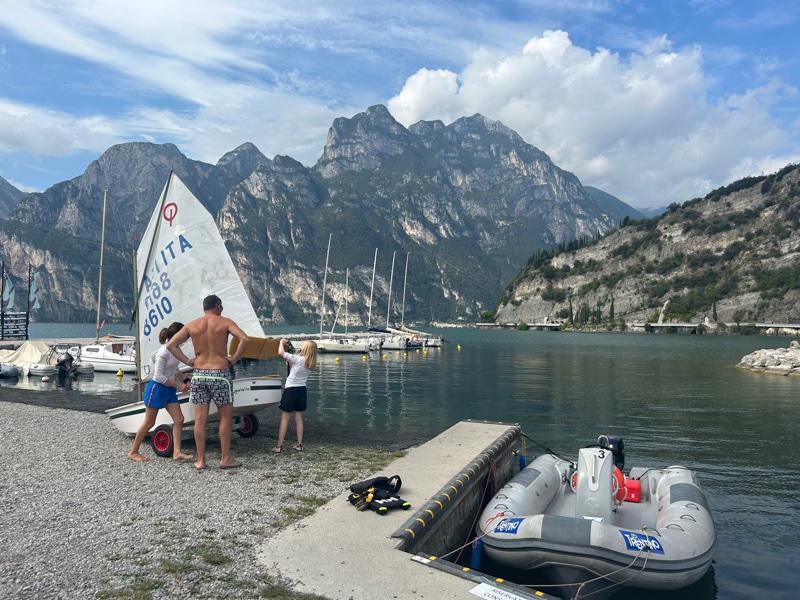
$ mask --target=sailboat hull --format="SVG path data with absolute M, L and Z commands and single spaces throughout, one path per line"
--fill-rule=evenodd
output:
M 363 342 L 349 338 L 335 338 L 329 339 L 316 340 L 318 348 L 318 352 L 323 353 L 366 353 L 371 350 L 369 342 Z
M 240 378 L 233 380 L 232 384 L 234 416 L 241 415 L 249 415 L 279 404 L 282 392 L 282 379 L 278 377 L 268 377 Z M 106 412 L 117 429 L 128 436 L 133 436 L 145 420 L 145 405 L 141 401 L 107 410 Z M 188 393 L 178 395 L 185 426 L 194 425 L 195 415 L 195 405 L 191 403 Z M 162 425 L 171 425 L 173 422 L 167 410 L 159 410 L 156 421 L 150 433 Z M 212 402 L 209 411 L 209 422 L 219 421 L 219 417 L 216 407 Z

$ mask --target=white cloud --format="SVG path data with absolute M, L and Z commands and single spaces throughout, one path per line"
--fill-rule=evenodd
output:
M 12 179 L 7 179 L 8 183 L 13 186 L 20 191 L 27 193 L 31 193 L 41 191 L 37 189 L 18 182 Z
M 601 48 L 593 52 L 573 45 L 564 31 L 548 31 L 530 40 L 519 53 L 506 56 L 479 50 L 460 73 L 421 70 L 409 77 L 403 89 L 387 103 L 392 115 L 407 126 L 420 120 L 440 119 L 450 123 L 456 116 L 480 113 L 517 131 L 528 142 L 549 154 L 557 165 L 575 173 L 586 184 L 602 188 L 636 207 L 681 202 L 709 192 L 709 182 L 727 182 L 731 174 L 759 161 L 777 148 L 786 148 L 784 158 L 775 156 L 768 161 L 785 164 L 798 155 L 787 135 L 771 117 L 768 109 L 781 97 L 794 92 L 776 81 L 713 104 L 707 98 L 710 78 L 704 73 L 701 49 L 695 46 L 674 50 L 666 37 L 657 38 L 626 58 Z
M 212 162 L 244 141 L 254 142 L 266 155 L 287 154 L 310 166 L 320 156 L 331 121 L 383 101 L 406 126 L 421 119 L 451 121 L 476 112 L 505 123 L 587 184 L 595 185 L 637 206 L 688 199 L 730 181 L 731 174 L 796 157 L 797 127 L 781 129 L 770 114 L 792 114 L 794 107 L 779 104 L 794 92 L 777 79 L 788 72 L 785 60 L 765 52 L 756 60 L 758 78 L 749 91 L 740 81 L 737 95 L 704 69 L 712 53 L 714 63 L 739 72 L 753 56 L 737 45 L 673 49 L 667 36 L 641 42 L 646 29 L 632 26 L 624 5 L 610 0 L 519 0 L 514 3 L 409 0 L 380 3 L 356 0 L 334 6 L 324 0 L 314 0 L 295 6 L 276 0 L 138 0 L 55 2 L 48 0 L 5 0 L 0 16 L 0 28 L 11 35 L 0 45 L 0 77 L 13 71 L 18 75 L 0 94 L 0 153 L 52 157 L 101 152 L 114 143 L 139 140 L 174 143 L 191 158 Z M 577 46 L 564 31 L 546 30 L 542 23 L 562 23 L 570 14 L 574 34 L 588 46 L 598 39 L 625 53 Z M 37 51 L 45 68 L 25 71 L 23 54 Z
M 189 157 L 211 163 L 215 162 L 227 152 L 247 141 L 253 142 L 268 158 L 280 154 L 288 155 L 306 165 L 313 165 L 321 154 L 328 129 L 339 113 L 313 101 L 278 92 L 260 92 L 238 102 L 235 111 L 226 106 L 212 105 L 187 114 L 163 109 L 141 108 L 126 117 L 123 124 L 131 139 L 154 140 L 171 140 Z M 349 108 L 354 113 L 361 109 Z
M 12 103 L 0 99 L 0 144 L 0 151 L 15 152 L 21 151 L 33 154 L 44 154 L 58 156 L 67 156 L 79 150 L 103 151 L 118 140 L 121 133 L 112 121 L 100 116 L 81 118 L 61 112 L 45 109 L 35 106 Z

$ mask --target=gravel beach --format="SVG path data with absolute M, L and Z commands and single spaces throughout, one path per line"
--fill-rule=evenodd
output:
M 232 455 L 245 463 L 240 469 L 219 470 L 219 440 L 214 430 L 209 430 L 207 453 L 210 468 L 198 473 L 191 462 L 181 463 L 155 456 L 146 441 L 142 448 L 149 461 L 137 464 L 126 457 L 132 440 L 119 433 L 104 414 L 0 401 L 0 454 L 5 472 L 0 483 L 0 537 L 3 559 L 0 563 L 0 598 L 243 598 L 270 597 L 269 586 L 282 583 L 268 581 L 254 558 L 260 542 L 346 490 L 352 482 L 367 478 L 402 454 L 384 449 L 356 447 L 339 440 L 314 441 L 314 424 L 308 424 L 305 453 L 285 452 L 273 455 L 274 429 L 247 440 L 233 434 Z M 183 449 L 194 453 L 194 441 L 186 441 Z

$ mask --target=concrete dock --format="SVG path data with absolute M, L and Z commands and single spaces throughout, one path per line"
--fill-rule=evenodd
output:
M 531 590 L 516 590 L 506 585 L 501 596 L 493 596 L 490 589 L 503 584 L 476 572 L 461 568 L 441 569 L 437 562 L 400 550 L 406 543 L 396 535 L 430 516 L 413 514 L 425 505 L 476 459 L 494 444 L 518 430 L 516 426 L 467 421 L 458 423 L 435 438 L 409 451 L 407 455 L 393 462 L 376 475 L 399 475 L 403 482 L 399 495 L 413 506 L 407 511 L 396 509 L 383 516 L 369 510 L 359 512 L 347 500 L 347 493 L 338 496 L 309 516 L 265 542 L 258 552 L 258 559 L 272 575 L 288 581 L 295 591 L 320 595 L 332 600 L 429 599 L 505 598 L 509 600 L 549 597 Z

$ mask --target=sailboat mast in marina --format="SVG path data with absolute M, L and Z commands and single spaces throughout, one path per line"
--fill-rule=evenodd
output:
M 320 330 L 319 339 L 322 340 L 323 336 L 323 331 L 325 307 L 325 298 L 327 277 L 332 233 L 329 235 L 329 239 L 327 249 L 325 268 L 324 272 L 320 308 Z
M 101 307 L 102 299 L 105 237 L 107 204 L 107 190 L 103 189 L 103 198 L 98 285 L 96 308 L 96 336 L 93 344 L 76 346 L 73 356 L 83 363 L 92 365 L 94 371 L 120 373 L 134 372 L 136 369 L 134 340 L 118 338 L 101 341 L 100 336 L 100 329 L 105 321 L 101 322 Z
M 404 324 L 405 303 L 406 293 L 406 289 L 408 269 L 408 265 L 410 253 L 407 253 L 407 255 L 405 267 L 404 280 L 403 293 L 401 315 L 401 329 L 403 328 Z
M 388 294 L 388 302 L 387 311 L 386 328 L 388 329 L 390 326 L 389 318 L 390 320 L 391 302 L 391 298 L 393 282 L 394 266 L 395 265 L 396 251 L 393 254 L 391 271 L 390 278 L 390 282 Z
M 371 319 L 372 307 L 374 288 L 376 269 L 377 258 L 378 248 L 376 248 L 375 251 L 373 266 L 372 282 L 371 287 L 369 306 L 368 315 L 368 320 L 367 329 L 369 330 L 371 323 Z
M 346 271 L 346 277 L 345 296 L 344 300 L 345 304 L 345 311 L 344 324 L 345 336 L 348 332 L 348 307 L 349 285 L 349 267 Z
M 95 340 L 99 342 L 101 324 L 100 319 L 103 273 L 104 251 L 104 245 L 106 221 L 107 195 L 107 190 L 103 189 L 103 209 L 102 214 L 101 237 L 100 251 L 99 274 L 96 322 L 96 335 Z

